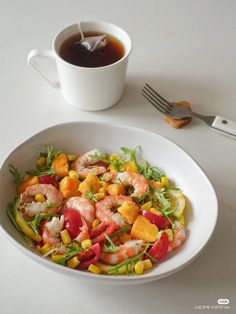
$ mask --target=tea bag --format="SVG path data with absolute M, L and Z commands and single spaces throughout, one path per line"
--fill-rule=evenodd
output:
M 78 23 L 78 25 L 81 37 L 80 41 L 76 42 L 83 46 L 88 50 L 92 52 L 95 50 L 100 49 L 106 46 L 107 44 L 106 36 L 104 33 L 104 35 L 89 37 L 84 37 L 81 27 L 81 23 Z

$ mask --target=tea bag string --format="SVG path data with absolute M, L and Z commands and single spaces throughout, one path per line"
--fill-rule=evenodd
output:
M 99 49 L 105 47 L 107 44 L 106 36 L 104 33 L 104 35 L 89 37 L 84 37 L 84 35 L 82 31 L 81 23 L 82 22 L 78 23 L 78 26 L 81 38 L 80 41 L 76 42 L 76 44 L 78 43 L 83 46 L 88 50 L 92 52 L 97 49 Z

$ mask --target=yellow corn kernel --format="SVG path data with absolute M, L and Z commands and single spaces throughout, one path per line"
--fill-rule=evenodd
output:
M 44 255 L 48 253 L 51 249 L 51 246 L 47 243 L 45 244 L 41 247 L 40 252 Z
M 36 245 L 36 250 L 41 253 L 41 246 L 40 245 Z
M 144 270 L 148 270 L 152 268 L 153 264 L 152 266 L 152 263 L 150 259 L 145 259 L 144 261 L 143 259 L 144 269 Z
M 51 256 L 51 259 L 55 262 L 57 262 L 64 256 L 60 254 L 55 254 Z
M 100 224 L 100 220 L 98 219 L 94 219 L 94 220 L 92 224 L 92 228 L 94 228 L 98 226 Z
M 161 183 L 164 185 L 168 185 L 169 184 L 169 180 L 166 176 L 162 176 L 161 179 Z
M 178 221 L 182 224 L 185 224 L 186 223 L 185 219 L 184 214 L 182 214 L 178 217 Z
M 123 243 L 124 243 L 129 240 L 131 240 L 131 236 L 128 234 L 126 233 L 124 234 L 120 236 L 119 235 L 119 240 Z
M 46 162 L 46 158 L 44 156 L 40 156 L 36 161 L 36 163 L 37 167 L 41 169 L 42 168 L 45 166 Z
M 144 265 L 143 261 L 139 261 L 137 262 L 136 263 L 134 269 L 136 274 L 139 275 L 143 274 L 144 269 Z
M 75 180 L 78 180 L 79 178 L 79 177 L 78 173 L 74 170 L 70 170 L 69 173 L 69 177 L 70 177 Z
M 112 167 L 112 166 L 108 169 L 110 169 L 110 172 L 114 173 L 118 173 L 118 171 L 116 167 Z
M 44 203 L 46 200 L 44 195 L 42 194 L 36 194 L 35 197 L 35 201 L 38 202 Z
M 67 154 L 67 157 L 69 161 L 75 161 L 76 160 L 78 156 L 75 154 Z
M 93 264 L 90 264 L 88 268 L 89 271 L 96 274 L 100 274 L 101 272 L 101 268 Z
M 120 159 L 120 156 L 118 154 L 112 153 L 109 158 L 111 162 L 115 161 Z
M 152 202 L 150 201 L 145 203 L 141 206 L 142 211 L 143 210 L 149 211 L 150 210 L 152 206 Z
M 169 242 L 172 242 L 173 240 L 173 233 L 172 229 L 166 229 L 163 231 L 167 234 Z
M 156 208 L 152 207 L 151 209 L 150 207 L 150 213 L 152 213 L 158 215 L 162 215 L 160 211 Z
M 96 199 L 98 201 L 105 197 L 105 194 L 101 192 L 94 194 L 94 196 Z
M 67 265 L 69 268 L 73 268 L 73 269 L 77 267 L 78 266 L 80 262 L 77 256 L 75 256 L 71 258 L 67 261 Z
M 89 239 L 87 239 L 81 242 L 81 246 L 84 250 L 92 246 L 92 241 Z
M 70 236 L 70 234 L 69 234 L 67 229 L 65 229 L 61 231 L 60 234 L 63 244 L 68 245 L 66 244 L 70 244 L 72 240 Z
M 138 172 L 138 168 L 134 161 L 131 161 L 127 162 L 124 166 L 124 170 L 130 172 Z

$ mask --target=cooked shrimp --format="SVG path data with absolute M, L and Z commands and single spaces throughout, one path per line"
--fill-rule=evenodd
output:
M 45 223 L 43 227 L 42 235 L 43 243 L 46 244 L 46 243 L 52 246 L 56 245 L 57 244 L 61 242 L 59 235 L 60 235 L 60 231 L 62 230 L 64 222 L 64 217 L 62 214 L 60 218 L 56 217 L 53 217 L 51 221 Z
M 118 264 L 124 261 L 129 258 L 131 258 L 137 255 L 142 249 L 143 241 L 141 240 L 128 240 L 123 244 L 117 247 L 117 251 L 114 253 L 102 253 L 101 260 L 107 263 L 107 264 L 114 265 Z
M 137 197 L 143 194 L 148 191 L 149 187 L 147 179 L 142 175 L 138 173 L 125 171 L 125 172 L 114 173 L 110 173 L 108 172 L 103 175 L 106 181 L 110 181 L 113 183 L 121 183 L 125 186 L 132 186 L 134 189 L 133 193 L 129 196 L 133 197 Z
M 68 199 L 65 204 L 65 208 L 70 208 L 77 209 L 81 215 L 85 220 L 89 228 L 90 228 L 94 219 L 95 215 L 95 211 L 94 207 L 91 202 L 87 198 L 81 197 L 72 197 Z
M 31 217 L 37 214 L 38 213 L 56 213 L 60 210 L 59 206 L 62 202 L 63 201 L 63 197 L 62 195 L 57 188 L 50 184 L 36 184 L 26 188 L 26 189 L 21 195 L 21 199 L 20 203 L 24 209 L 25 213 L 26 216 L 30 216 Z M 38 202 L 34 201 L 34 197 L 38 194 L 43 194 L 46 198 L 45 202 Z
M 109 195 L 100 201 L 96 203 L 95 207 L 96 209 L 96 218 L 98 218 L 101 222 L 105 222 L 107 225 L 113 222 L 118 226 L 120 227 L 124 225 L 125 225 L 124 219 L 122 217 L 119 213 L 116 213 L 112 212 L 112 208 L 117 206 L 121 206 L 124 202 L 131 201 L 132 203 L 132 198 L 131 198 L 127 196 L 122 196 Z
M 185 230 L 185 229 L 184 225 L 178 222 L 175 222 L 175 228 L 173 234 L 173 241 L 170 242 L 169 245 L 168 251 L 171 251 L 177 249 L 184 241 L 186 237 Z
M 72 167 L 71 168 L 75 170 L 78 174 L 81 179 L 85 179 L 86 178 L 88 174 L 92 174 L 99 175 L 105 173 L 107 170 L 106 166 L 100 165 L 96 165 L 97 161 L 98 160 L 92 156 L 94 155 L 101 156 L 101 152 L 99 150 L 95 149 L 92 150 L 79 156 L 72 165 Z
M 90 239 L 89 230 L 86 222 L 84 218 L 81 216 L 82 223 L 82 227 L 80 227 L 81 232 L 79 234 L 74 240 L 78 240 L 76 241 L 81 242 L 87 239 Z

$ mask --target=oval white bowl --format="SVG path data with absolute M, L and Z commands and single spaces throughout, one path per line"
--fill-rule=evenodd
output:
M 65 275 L 75 278 L 101 284 L 120 285 L 132 285 L 154 281 L 174 273 L 186 266 L 203 250 L 210 238 L 215 228 L 218 212 L 218 204 L 216 194 L 212 185 L 206 175 L 196 162 L 181 148 L 173 142 L 157 134 L 141 129 L 104 123 L 88 122 L 71 122 L 50 127 L 34 135 L 15 149 L 5 160 L 0 171 L 0 227 L 9 240 L 13 242 L 20 251 L 44 266 Z M 141 145 L 143 158 L 163 170 L 166 174 L 183 192 L 187 200 L 186 216 L 187 222 L 187 237 L 185 243 L 177 250 L 169 254 L 165 260 L 157 265 L 150 271 L 140 276 L 131 275 L 127 276 L 118 276 L 96 275 L 91 273 L 74 270 L 54 263 L 38 254 L 35 250 L 28 247 L 20 235 L 12 225 L 6 213 L 6 204 L 14 199 L 15 189 L 12 176 L 9 172 L 8 165 L 13 163 L 23 174 L 25 170 L 33 169 L 38 153 L 45 150 L 45 144 L 52 144 L 55 149 L 60 149 L 69 152 L 81 153 L 96 148 L 104 152 L 119 152 L 120 147 L 124 146 L 132 148 Z

